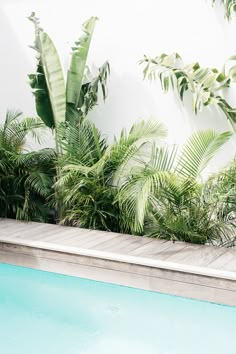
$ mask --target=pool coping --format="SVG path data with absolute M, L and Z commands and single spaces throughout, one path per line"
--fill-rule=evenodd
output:
M 40 241 L 30 240 L 17 239 L 9 237 L 8 236 L 7 240 L 0 237 L 0 244 L 9 244 L 29 247 L 32 248 L 37 248 L 42 250 L 46 250 L 83 256 L 125 263 L 135 264 L 143 266 L 150 267 L 165 269 L 167 270 L 206 276 L 211 277 L 236 281 L 236 272 L 224 271 L 210 268 L 206 267 L 189 265 L 165 261 L 152 259 L 143 257 L 133 256 L 89 249 L 86 248 L 74 247 L 63 245 L 59 245 L 52 243 Z
M 175 242 L 144 237 L 92 230 L 31 222 L 27 223 L 9 219 L 0 219 L 0 262 L 20 266 L 89 279 L 169 294 L 227 305 L 236 306 L 236 250 L 229 250 L 212 246 L 206 246 Z

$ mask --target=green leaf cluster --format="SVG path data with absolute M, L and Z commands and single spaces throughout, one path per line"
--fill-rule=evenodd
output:
M 221 93 L 224 89 L 230 86 L 231 82 L 235 82 L 236 74 L 236 65 L 231 66 L 230 70 L 226 71 L 227 65 L 224 66 L 222 72 L 214 68 L 202 68 L 198 62 L 185 66 L 179 54 L 177 52 L 169 55 L 163 54 L 154 58 L 150 58 L 146 56 L 141 60 L 141 64 L 144 64 L 144 77 L 152 80 L 159 78 L 163 90 L 166 92 L 171 88 L 176 91 L 182 102 L 187 91 L 191 92 L 192 98 L 192 108 L 195 113 L 196 114 L 200 112 L 204 106 L 217 105 L 222 111 L 230 123 L 233 129 L 236 130 L 236 109 L 231 107 L 229 103 L 224 99 Z M 226 65 L 236 59 L 236 58 L 233 56 L 228 59 Z
M 71 61 L 70 67 L 68 71 L 66 85 L 65 82 L 63 72 L 59 57 L 55 45 L 49 36 L 40 26 L 38 19 L 33 12 L 28 19 L 33 22 L 35 29 L 35 42 L 32 48 L 36 51 L 37 67 L 36 73 L 29 75 L 29 82 L 34 94 L 37 114 L 42 119 L 46 126 L 56 130 L 60 124 L 68 121 L 72 124 L 77 124 L 80 120 L 85 118 L 88 113 L 98 102 L 98 92 L 100 87 L 104 101 L 107 94 L 106 83 L 110 70 L 109 63 L 105 62 L 98 70 L 97 76 L 92 76 L 86 64 L 95 25 L 97 18 L 93 16 L 83 24 L 83 34 L 79 40 L 77 40 L 72 48 Z M 57 135 L 55 142 L 59 144 Z
M 38 151 L 28 152 L 25 150 L 27 146 L 26 138 L 30 135 L 40 141 L 40 133 L 37 133 L 43 125 L 41 120 L 32 118 L 22 118 L 22 113 L 17 111 L 8 111 L 4 123 L 0 125 L 0 216 L 26 220 L 43 221 L 52 221 L 54 217 L 54 212 L 49 208 L 47 204 L 52 192 L 52 188 L 55 172 L 55 152 L 51 149 L 43 149 Z
M 151 236 L 166 239 L 205 244 L 210 243 L 222 245 L 233 245 L 236 225 L 235 200 L 235 163 L 231 168 L 231 174 L 227 172 L 228 180 L 218 189 L 216 179 L 221 179 L 225 172 L 209 178 L 205 183 L 201 182 L 201 175 L 211 160 L 232 135 L 230 132 L 218 133 L 211 131 L 200 131 L 193 134 L 181 151 L 177 146 L 167 145 L 164 141 L 167 132 L 164 126 L 156 120 L 140 121 L 134 124 L 129 131 L 123 130 L 119 138 L 115 138 L 113 144 L 108 144 L 91 122 L 87 120 L 81 124 L 79 130 L 68 126 L 66 131 L 67 137 L 64 141 L 63 149 L 65 153 L 60 162 L 62 174 L 55 186 L 60 195 L 64 209 L 64 223 L 94 229 Z M 68 140 L 74 143 L 67 145 Z M 225 199 L 224 204 L 222 200 L 223 194 Z
M 221 4 L 224 6 L 225 10 L 225 16 L 227 20 L 231 20 L 234 15 L 235 15 L 236 11 L 236 0 L 220 0 Z M 216 0 L 212 0 L 212 1 L 213 6 L 216 2 Z

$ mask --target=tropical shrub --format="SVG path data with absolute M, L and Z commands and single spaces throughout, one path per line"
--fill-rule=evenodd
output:
M 232 135 L 228 132 L 219 134 L 212 131 L 201 131 L 192 135 L 180 154 L 175 147 L 165 146 L 154 146 L 149 161 L 145 161 L 134 168 L 124 178 L 118 196 L 121 211 L 126 217 L 126 230 L 131 233 L 146 234 L 153 237 L 197 243 L 214 243 L 223 244 L 231 241 L 235 236 L 235 199 L 233 204 L 232 200 L 235 196 L 235 180 L 229 189 L 229 184 L 223 185 L 227 187 L 223 205 L 223 189 L 218 189 L 214 178 L 209 180 L 205 183 L 201 182 L 201 173 L 215 154 Z M 217 212 L 217 207 L 219 211 L 221 206 L 223 212 Z M 233 171 L 230 175 L 233 181 Z
M 52 193 L 51 187 L 53 183 L 53 178 L 55 174 L 53 161 L 55 157 L 54 151 L 50 149 L 44 149 L 34 152 L 26 152 L 26 137 L 31 134 L 31 137 L 39 138 L 37 130 L 43 126 L 40 120 L 32 118 L 27 118 L 21 119 L 22 112 L 7 111 L 4 123 L 0 125 L 0 216 L 26 220 L 43 221 L 51 221 L 53 216 L 50 211 L 47 205 L 47 199 Z
M 66 153 L 61 160 L 61 164 L 62 168 L 61 177 L 56 184 L 57 190 L 62 192 L 62 203 L 66 208 L 64 221 L 90 228 L 96 228 L 104 230 L 123 231 L 123 220 L 116 197 L 119 192 L 119 186 L 117 182 L 121 174 L 125 174 L 138 160 L 146 158 L 151 140 L 155 138 L 162 138 L 166 135 L 166 131 L 163 125 L 156 121 L 141 121 L 133 125 L 129 132 L 123 130 L 119 138 L 109 145 L 90 121 L 85 120 L 76 128 L 69 126 L 66 132 L 67 136 L 63 144 L 63 148 Z M 70 140 L 70 144 L 66 143 Z
M 230 246 L 234 244 L 236 236 L 235 202 L 233 207 L 228 199 L 223 202 L 218 190 L 208 182 L 207 184 L 201 184 L 191 180 L 187 179 L 182 180 L 174 177 L 173 180 L 164 186 L 156 198 L 157 202 L 149 213 L 145 224 L 144 232 L 151 236 L 175 241 L 176 240 L 195 243 L 206 244 L 225 245 Z
M 221 238 L 220 243 L 221 245 L 228 246 L 235 245 L 236 229 L 236 160 L 234 159 L 226 168 L 222 170 L 218 173 L 210 176 L 204 185 L 204 188 L 202 194 L 204 202 L 208 207 L 209 204 L 212 211 L 212 219 L 217 219 L 219 223 L 218 227 L 219 229 Z
M 162 88 L 166 93 L 170 88 L 176 89 L 179 97 L 182 102 L 186 91 L 190 91 L 192 95 L 192 104 L 193 110 L 196 114 L 202 110 L 203 106 L 216 105 L 221 109 L 235 131 L 236 129 L 236 109 L 231 107 L 229 103 L 218 93 L 222 90 L 229 87 L 231 82 L 236 82 L 236 65 L 232 66 L 228 72 L 226 72 L 225 65 L 222 71 L 210 68 L 201 68 L 198 62 L 185 66 L 179 54 L 175 53 L 169 55 L 163 54 L 158 57 L 152 58 L 145 56 L 141 63 L 145 65 L 144 72 L 144 76 L 151 80 L 156 79 L 157 75 L 159 77 Z M 235 60 L 236 56 L 231 56 L 228 61 Z
M 162 140 L 166 134 L 165 127 L 156 121 L 142 121 L 135 124 L 128 133 L 124 129 L 119 138 L 110 145 L 101 136 L 93 124 L 86 120 L 80 125 L 79 129 L 70 127 L 66 131 L 67 136 L 63 141 L 63 150 L 67 152 L 61 159 L 61 177 L 56 184 L 56 189 L 61 193 L 61 199 L 64 206 L 64 222 L 89 228 L 128 233 L 196 243 L 224 243 L 231 242 L 235 229 L 235 223 L 229 215 L 234 207 L 232 203 L 233 189 L 231 191 L 231 197 L 225 200 L 224 217 L 216 212 L 216 203 L 219 208 L 219 202 L 216 197 L 218 192 L 217 185 L 209 180 L 205 183 L 201 183 L 201 174 L 217 151 L 229 140 L 231 133 L 227 132 L 219 134 L 213 131 L 204 131 L 193 134 L 180 154 L 176 146 L 167 146 Z

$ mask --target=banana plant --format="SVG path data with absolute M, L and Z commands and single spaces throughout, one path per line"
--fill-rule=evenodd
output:
M 192 106 L 193 110 L 196 114 L 202 110 L 203 106 L 216 105 L 222 110 L 224 114 L 231 124 L 234 131 L 236 130 L 236 109 L 231 107 L 229 103 L 221 96 L 220 92 L 224 89 L 229 87 L 231 83 L 235 81 L 236 74 L 236 66 L 233 66 L 227 74 L 224 67 L 222 72 L 214 68 L 201 68 L 198 62 L 184 66 L 182 59 L 178 53 L 174 53 L 169 55 L 163 54 L 158 57 L 152 58 L 145 56 L 144 59 L 139 63 L 145 64 L 144 71 L 144 77 L 152 80 L 159 77 L 162 88 L 166 93 L 171 88 L 177 91 L 179 97 L 182 102 L 186 91 L 190 91 L 192 95 Z M 236 57 L 231 57 L 230 60 L 235 60 Z
M 39 18 L 33 12 L 28 19 L 33 22 L 35 29 L 35 40 L 33 48 L 37 53 L 37 66 L 36 73 L 29 75 L 29 82 L 34 94 L 37 114 L 47 126 L 55 131 L 55 137 L 57 153 L 61 152 L 58 130 L 59 126 L 66 123 L 75 125 L 80 123 L 84 119 L 88 113 L 98 102 L 98 93 L 100 86 L 101 88 L 104 101 L 107 94 L 106 83 L 110 70 L 108 61 L 104 63 L 97 76 L 91 78 L 91 75 L 86 65 L 88 55 L 91 41 L 97 18 L 93 16 L 83 24 L 83 35 L 75 44 L 72 48 L 71 63 L 70 68 L 68 71 L 66 85 L 64 79 L 62 67 L 60 61 L 55 45 L 49 36 L 40 26 Z

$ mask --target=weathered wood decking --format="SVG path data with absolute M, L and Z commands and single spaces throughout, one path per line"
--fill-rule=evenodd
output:
M 0 219 L 0 262 L 23 266 L 82 277 L 161 292 L 236 306 L 236 249 L 230 249 L 196 245 L 179 242 L 174 243 L 167 241 L 141 237 L 76 228 L 55 225 L 35 223 L 26 223 L 8 219 Z

